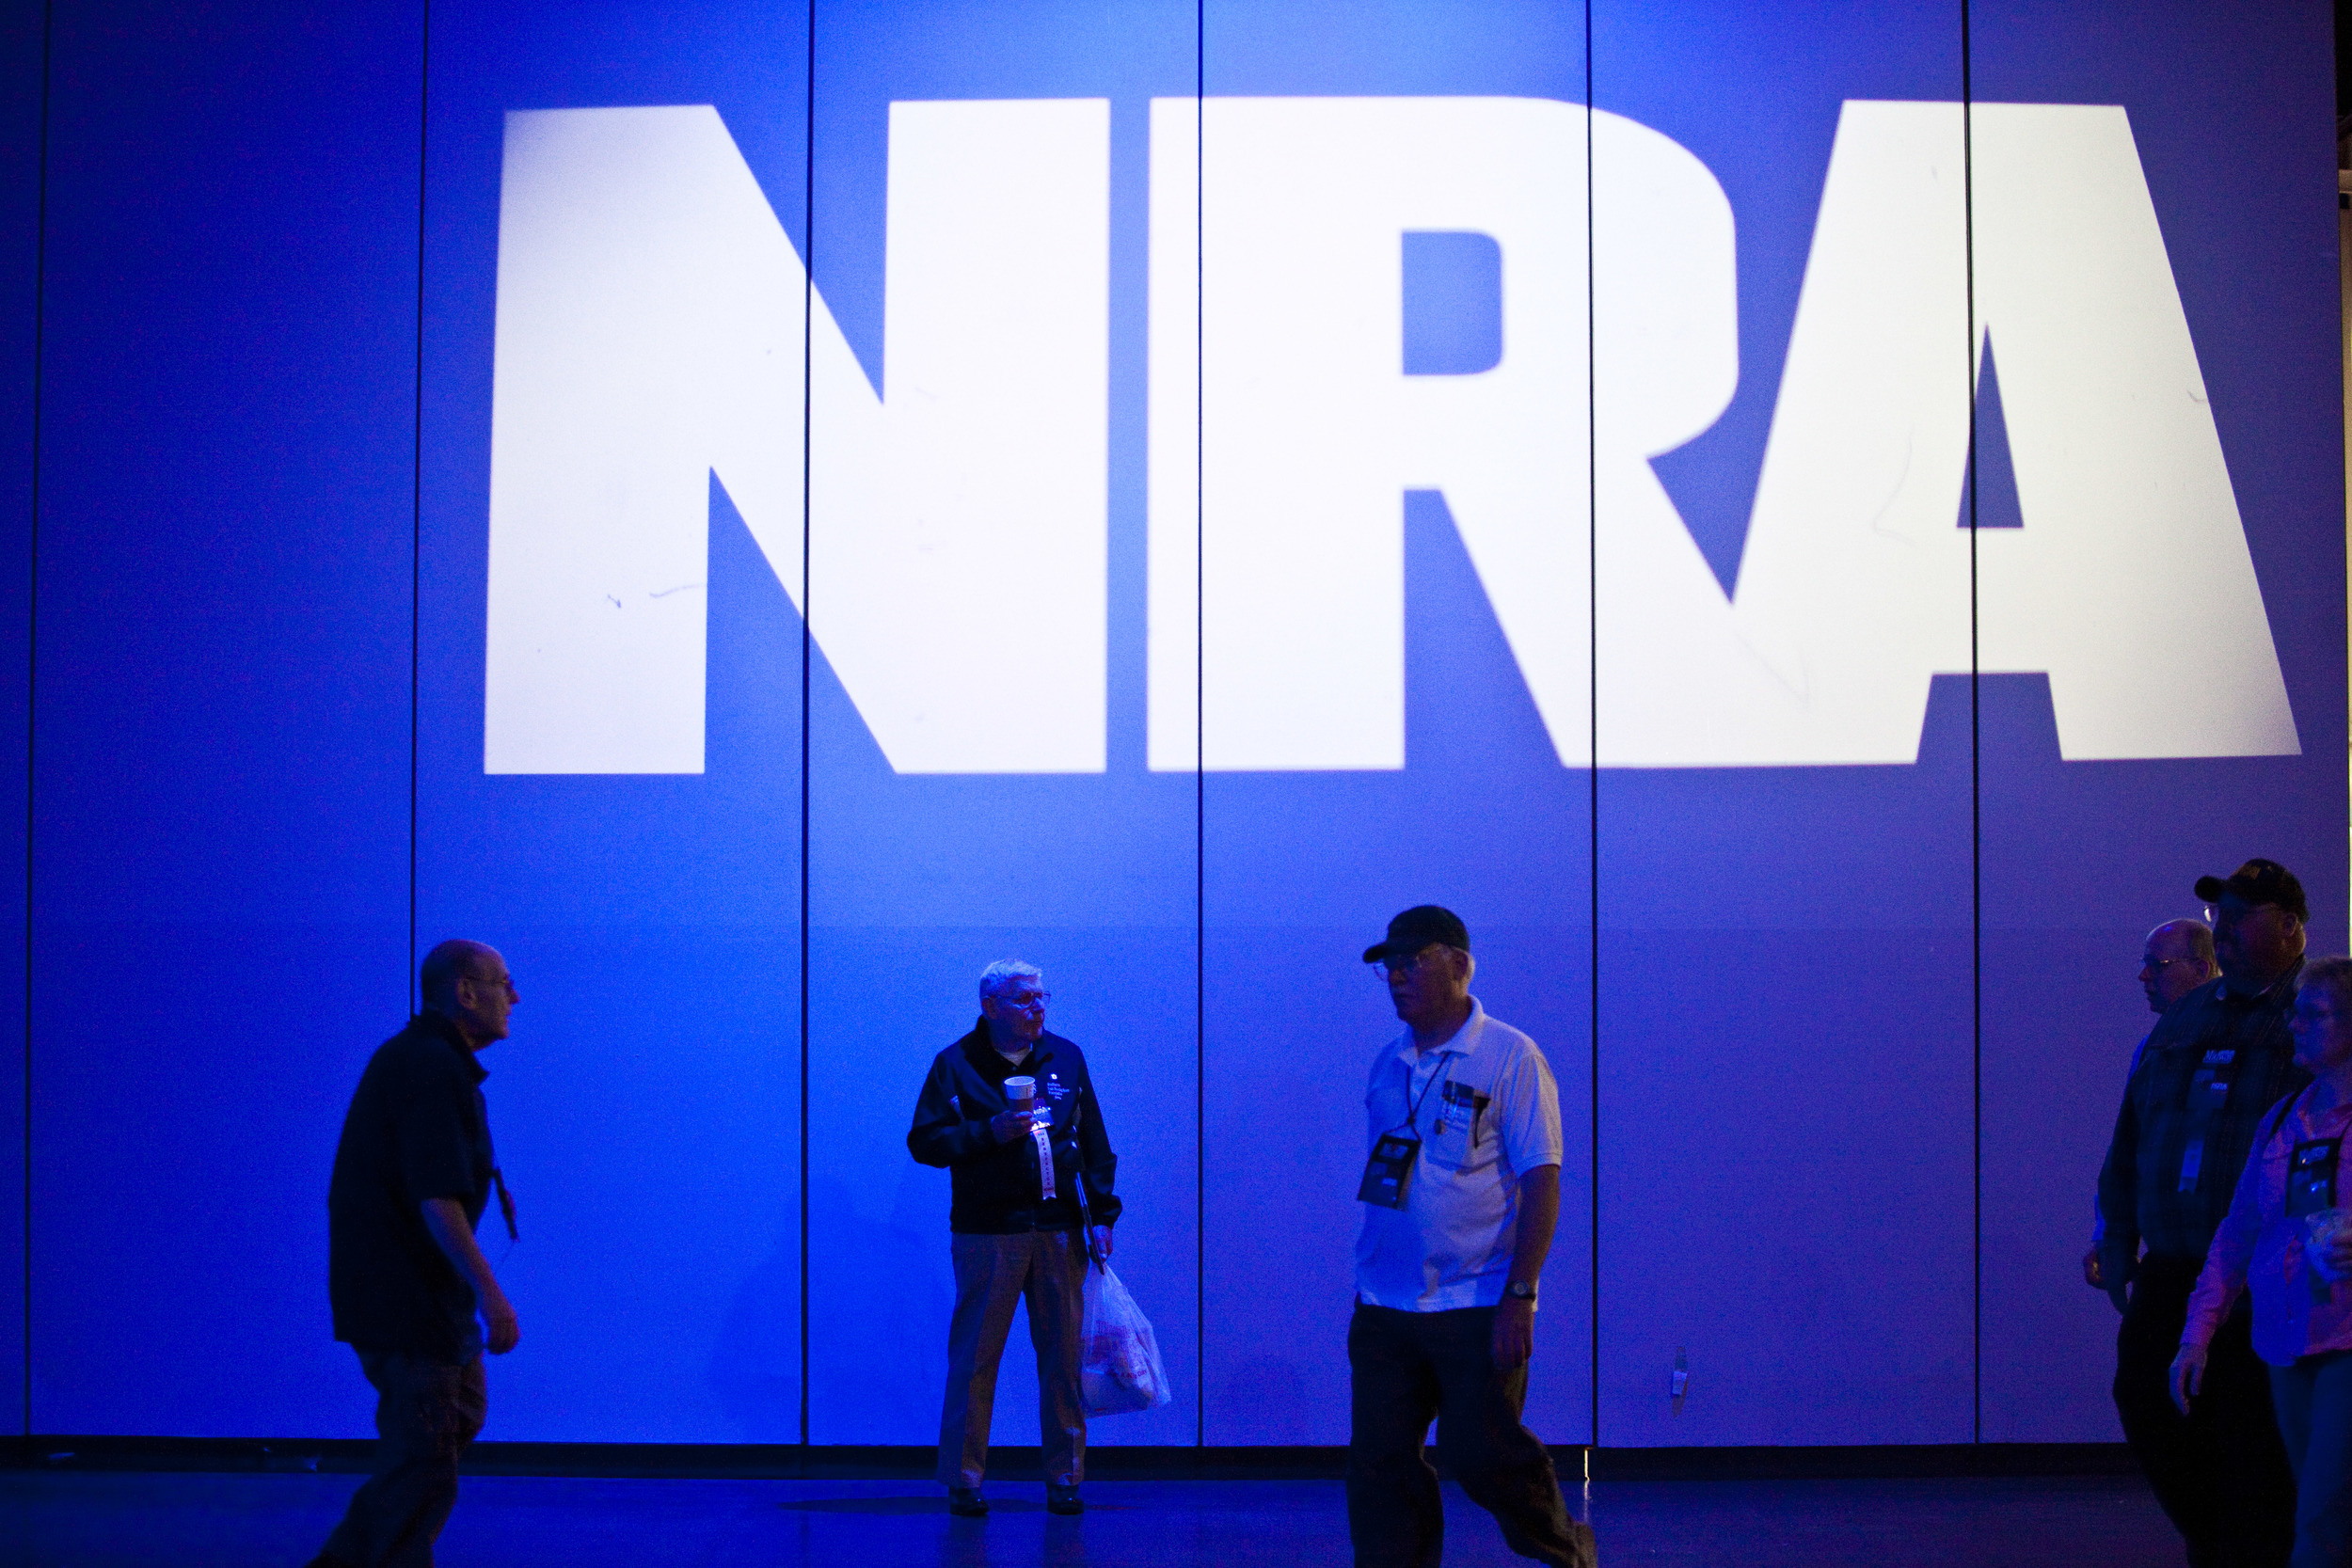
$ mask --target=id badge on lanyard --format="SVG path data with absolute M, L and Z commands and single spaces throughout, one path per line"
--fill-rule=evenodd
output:
M 1417 1136 L 1393 1132 L 1380 1135 L 1367 1163 L 1358 1196 L 1359 1201 L 1396 1210 L 1404 1210 L 1422 1140 Z
M 1450 1073 L 1450 1067 L 1445 1074 L 1437 1075 L 1410 1103 L 1404 1128 L 1380 1134 L 1368 1160 L 1357 1197 L 1362 1202 L 1396 1210 L 1404 1210 L 1422 1143 L 1417 1125 L 1418 1111 L 1432 1090 L 1439 1087 Z
M 2301 1218 L 2336 1206 L 2337 1179 L 2343 1137 L 2305 1140 L 2293 1146 L 2285 1196 L 2285 1215 L 2291 1218 Z
M 2291 1151 L 2284 1197 L 2285 1216 L 2302 1221 L 2307 1277 L 2313 1303 L 2329 1301 L 2333 1281 L 2323 1276 L 2310 1254 L 2330 1243 L 2340 1225 L 2341 1213 L 2336 1211 L 2338 1172 L 2343 1136 L 2308 1139 L 2296 1143 Z
M 2177 1191 L 2185 1193 L 2193 1192 L 2197 1187 L 2208 1134 L 2217 1114 L 2226 1105 L 2232 1085 L 2237 1053 L 2233 1050 L 2215 1050 L 2206 1052 L 2203 1064 L 2194 1076 L 2188 1093 L 2190 1139 L 2185 1151 Z

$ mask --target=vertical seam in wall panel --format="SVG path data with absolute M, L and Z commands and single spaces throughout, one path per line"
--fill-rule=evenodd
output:
M 420 114 L 414 417 L 412 437 L 412 533 L 411 643 L 408 793 L 408 911 L 407 958 L 403 984 L 404 992 L 421 1006 L 421 997 L 409 988 L 418 986 L 419 863 L 419 805 L 421 678 L 421 440 L 424 404 L 423 388 L 425 328 L 426 204 L 429 153 L 430 0 L 422 0 L 420 59 Z
M 1205 1140 L 1205 0 L 1196 0 L 1195 222 L 1196 260 L 1196 503 L 1195 512 L 1196 658 L 1196 1448 L 1205 1446 L 1206 1377 L 1205 1310 L 1206 1154 Z
M 1597 364 L 1593 342 L 1596 319 L 1593 217 L 1593 150 L 1594 44 L 1591 0 L 1584 5 L 1585 192 L 1587 229 L 1588 657 L 1588 866 L 1591 932 L 1589 990 L 1591 1028 L 1589 1049 L 1591 1350 L 1589 1445 L 1598 1447 L 1601 1395 L 1601 1305 L 1600 961 L 1600 856 L 1597 663 Z
M 812 654 L 810 570 L 813 530 L 811 470 L 813 314 L 816 308 L 814 201 L 816 121 L 815 92 L 817 72 L 816 0 L 811 0 L 808 12 L 804 137 L 804 249 L 803 451 L 803 519 L 801 673 L 802 717 L 799 844 L 799 943 L 798 1204 L 800 1397 L 799 1434 L 804 1459 L 811 1438 L 811 1375 L 809 1202 L 809 1015 L 811 747 L 810 670 Z
M 27 587 L 26 784 L 24 970 L 23 1266 L 23 1362 L 22 1419 L 24 1435 L 29 1439 L 33 1430 L 33 880 L 34 824 L 33 721 L 37 694 L 34 674 L 37 653 L 38 574 L 45 293 L 46 218 L 54 4 L 43 5 L 40 125 L 38 147 L 35 277 Z
M 1972 40 L 1968 0 L 1961 0 L 1961 67 L 1963 96 L 1964 244 L 1966 286 L 1968 426 L 1968 528 L 1970 659 L 1970 806 L 1972 1066 L 1972 1441 L 1983 1442 L 1982 1398 L 1983 1205 L 1981 787 L 1980 687 L 1978 612 L 1978 425 L 1975 372 L 1978 359 L 1974 293 Z

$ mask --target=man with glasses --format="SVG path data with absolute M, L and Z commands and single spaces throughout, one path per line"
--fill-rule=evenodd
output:
M 2219 978 L 2197 987 L 2166 1010 L 2151 1034 L 2130 1079 L 2099 1180 L 2098 1277 L 2123 1310 L 2113 1393 L 2125 1435 L 2160 1504 L 2185 1540 L 2190 1564 L 2286 1564 L 2294 1540 L 2295 1485 L 2272 1414 L 2267 1374 L 2250 1346 L 2250 1303 L 2243 1296 L 2212 1344 L 2200 1398 L 2185 1417 L 2169 1397 L 2169 1368 L 2185 1326 L 2187 1299 L 2233 1195 L 2261 1117 L 2278 1100 L 2306 1084 L 2286 1025 L 2302 964 L 2308 907 L 2297 879 L 2276 862 L 2255 858 L 2226 878 L 2207 876 L 2195 882 L 2195 895 L 2208 903 Z
M 421 1011 L 373 1054 L 350 1103 L 334 1164 L 329 1195 L 329 1285 L 336 1338 L 351 1343 L 379 1397 L 377 1465 L 310 1568 L 374 1568 L 380 1564 L 431 1564 L 433 1544 L 457 1500 L 459 1457 L 484 1424 L 487 1406 L 482 1352 L 503 1354 L 518 1343 L 518 1321 L 473 1234 L 495 1187 L 511 1235 L 516 1220 L 493 1155 L 477 1053 L 508 1034 L 509 1012 L 519 997 L 502 956 L 481 942 L 450 940 L 434 947 L 421 966 Z
M 2161 924 L 2149 933 L 2143 945 L 2143 964 L 2137 977 L 2151 1012 L 2160 1016 L 2187 994 L 2217 975 L 2211 929 L 2201 920 L 2181 919 Z M 2085 1280 L 2092 1289 L 2107 1289 L 2099 1259 L 2099 1244 L 2106 1232 L 2106 1222 L 2094 1200 L 2094 1228 L 2091 1245 L 2083 1259 Z M 2153 1028 L 2135 1047 L 2126 1074 L 2127 1084 L 2142 1059 Z M 2118 1310 L 2123 1307 L 2122 1292 L 2117 1292 Z
M 1495 1516 L 1512 1550 L 1544 1563 L 1589 1568 L 1597 1560 L 1591 1529 L 1569 1517 L 1546 1446 L 1521 1422 L 1539 1280 L 1558 1213 L 1563 1142 L 1556 1085 L 1542 1053 L 1526 1035 L 1488 1016 L 1468 989 L 1474 971 L 1466 927 L 1450 911 L 1429 904 L 1401 912 L 1362 958 L 1378 969 L 1405 1031 L 1375 1056 L 1367 1090 L 1370 1152 L 1359 1196 L 1365 1207 L 1357 1252 L 1356 1304 L 1348 1336 L 1352 1413 L 1346 1496 L 1358 1568 L 1418 1568 L 1438 1560 L 1444 1530 L 1438 1479 L 1422 1453 L 1433 1419 L 1442 1458 L 1466 1494 Z
M 1073 1043 L 1043 1029 L 1048 994 L 1036 966 L 1005 960 L 984 970 L 979 984 L 981 1017 L 972 1031 L 936 1055 L 918 1100 L 907 1145 L 916 1161 L 951 1172 L 951 1252 L 958 1294 L 949 1331 L 949 1365 L 936 1471 L 954 1514 L 978 1518 L 990 1511 L 982 1495 L 996 1376 L 1016 1303 L 1025 1300 L 1039 1371 L 1041 1433 L 1051 1513 L 1080 1514 L 1086 1431 L 1081 1391 L 1083 1291 L 1089 1257 L 1107 1259 L 1121 1204 L 1113 1190 L 1116 1164 L 1084 1055 Z M 1019 1108 L 1005 1086 L 1012 1079 L 1030 1080 L 1033 1108 Z

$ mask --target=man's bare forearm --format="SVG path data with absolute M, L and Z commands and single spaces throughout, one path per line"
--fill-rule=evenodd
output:
M 503 1294 L 467 1219 L 463 1205 L 453 1198 L 425 1199 L 421 1206 L 425 1225 L 443 1252 L 474 1291 L 479 1301 L 488 1302 Z
M 1533 1168 L 1522 1178 L 1513 1256 L 1508 1278 L 1510 1283 L 1534 1285 L 1538 1281 L 1552 1241 L 1559 1212 L 1559 1166 L 1546 1165 Z

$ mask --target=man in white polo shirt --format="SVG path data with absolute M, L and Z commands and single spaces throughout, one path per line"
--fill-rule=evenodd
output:
M 1543 1055 L 1527 1035 L 1487 1016 L 1468 989 L 1474 968 L 1464 923 L 1449 911 L 1428 904 L 1401 912 L 1363 959 L 1384 969 L 1396 1013 L 1409 1027 L 1375 1057 L 1367 1089 L 1371 1147 L 1359 1196 L 1366 1208 L 1357 1256 L 1357 1303 L 1349 1333 L 1352 1406 L 1346 1499 L 1358 1568 L 1437 1568 L 1444 1528 L 1438 1476 L 1422 1453 L 1434 1419 L 1441 1456 L 1465 1493 L 1494 1515 L 1516 1553 L 1565 1568 L 1588 1568 L 1598 1560 L 1591 1529 L 1569 1517 L 1547 1449 L 1521 1422 L 1539 1277 L 1558 1214 L 1562 1137 L 1556 1085 Z

